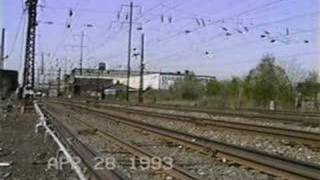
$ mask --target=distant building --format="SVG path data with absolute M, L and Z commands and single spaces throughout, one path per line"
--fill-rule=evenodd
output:
M 47 95 L 50 97 L 57 97 L 59 94 L 58 85 L 56 81 L 50 81 L 48 82 Z
M 82 72 L 80 74 L 80 69 L 75 69 L 70 73 L 69 83 L 71 83 L 74 89 L 79 89 L 82 91 L 94 90 L 94 87 L 100 86 L 100 90 L 106 89 L 109 86 L 113 84 L 120 84 L 127 85 L 127 70 L 109 70 L 87 69 L 82 69 Z M 157 90 L 167 90 L 178 81 L 182 80 L 190 71 L 185 71 L 184 73 L 178 72 L 172 73 L 174 72 L 156 72 L 146 71 L 144 74 L 144 85 L 143 89 L 151 88 Z M 138 89 L 140 85 L 140 80 L 139 71 L 131 71 L 130 84 L 130 88 L 134 89 Z M 196 75 L 197 79 L 204 84 L 205 84 L 212 80 L 216 79 L 214 76 Z M 100 85 L 97 84 L 100 83 Z
M 83 70 L 83 75 L 78 75 L 75 73 L 71 73 L 71 75 L 66 77 L 64 84 L 64 88 L 67 93 L 69 94 L 93 96 L 97 96 L 99 92 L 101 94 L 105 89 L 113 85 L 113 80 L 109 78 L 103 77 L 102 75 L 98 74 L 95 76 L 89 75 L 88 71 Z
M 5 70 L 0 70 L 0 98 L 5 98 L 7 97 L 17 89 L 18 85 L 18 73 L 17 71 Z
M 106 70 L 106 63 L 101 62 L 101 64 L 100 62 L 98 66 L 99 68 L 97 69 L 102 70 L 104 70 L 102 71 Z

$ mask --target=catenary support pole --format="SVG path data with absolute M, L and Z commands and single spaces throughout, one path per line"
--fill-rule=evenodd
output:
M 144 88 L 143 90 L 144 84 L 144 70 L 145 66 L 144 61 L 144 44 L 145 36 L 143 33 L 141 36 L 141 55 L 140 70 L 140 81 L 139 96 L 139 102 L 142 103 L 143 101 L 143 92 Z
M 128 54 L 127 71 L 127 78 L 126 95 L 126 100 L 128 101 L 130 100 L 129 93 L 130 83 L 131 67 L 131 54 L 132 38 L 132 33 L 133 17 L 133 2 L 130 3 L 129 21 L 129 28 L 128 45 Z
M 84 32 L 83 30 L 81 33 L 80 51 L 80 64 L 79 62 L 80 70 L 80 75 L 82 75 L 83 65 L 83 55 L 84 41 L 84 35 L 85 37 Z
M 0 69 L 4 69 L 5 52 L 5 28 L 3 28 L 1 34 L 1 43 L 0 58 Z

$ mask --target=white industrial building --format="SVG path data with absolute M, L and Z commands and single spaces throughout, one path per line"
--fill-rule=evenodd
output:
M 145 71 L 143 77 L 144 85 L 143 89 L 151 88 L 158 90 L 166 90 L 168 89 L 178 81 L 183 79 L 188 72 L 187 70 L 183 73 L 179 72 L 171 73 L 173 72 L 155 72 Z M 87 69 L 83 69 L 81 74 L 79 69 L 74 69 L 71 74 L 71 79 L 107 79 L 112 80 L 114 84 L 118 83 L 126 85 L 127 83 L 127 70 L 109 70 Z M 140 78 L 139 71 L 131 71 L 130 82 L 130 87 L 137 90 L 140 86 Z M 205 84 L 212 80 L 215 80 L 215 76 L 196 75 L 196 78 L 201 82 Z

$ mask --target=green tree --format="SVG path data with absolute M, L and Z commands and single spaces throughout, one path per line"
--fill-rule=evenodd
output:
M 320 92 L 320 85 L 317 81 L 318 76 L 317 72 L 310 72 L 308 76 L 303 83 L 299 83 L 297 87 L 297 91 L 300 92 L 302 96 L 307 97 L 315 98 L 315 100 L 317 96 Z
M 238 77 L 233 77 L 232 80 L 228 80 L 220 81 L 214 80 L 210 82 L 206 85 L 206 93 L 208 96 L 212 96 L 211 101 L 213 101 L 217 106 L 222 107 L 235 108 L 239 107 L 241 99 L 241 93 L 243 81 Z
M 224 86 L 224 91 L 228 94 L 234 97 L 237 97 L 239 94 L 241 89 L 242 83 L 241 79 L 237 77 L 233 77 L 231 81 L 226 82 Z
M 209 95 L 213 95 L 215 96 L 221 93 L 221 91 L 223 88 L 223 84 L 217 80 L 213 80 L 209 82 L 206 85 L 206 94 Z
M 246 78 L 244 88 L 245 86 L 245 93 L 249 99 L 253 99 L 257 105 L 261 105 L 265 107 L 269 104 L 269 102 L 273 100 L 279 103 L 284 104 L 288 104 L 294 102 L 294 91 L 291 83 L 284 69 L 280 66 L 276 64 L 274 56 L 267 55 L 263 57 L 261 62 L 255 69 L 251 70 L 249 74 Z
M 204 87 L 199 81 L 193 73 L 192 73 L 185 75 L 184 79 L 176 83 L 175 84 L 171 90 L 171 91 L 179 97 L 183 99 L 190 100 L 195 100 L 201 97 L 204 93 Z

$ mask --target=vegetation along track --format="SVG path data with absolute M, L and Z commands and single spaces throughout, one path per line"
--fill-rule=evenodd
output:
M 197 118 L 184 115 L 180 115 L 148 111 L 140 109 L 131 109 L 128 107 L 116 107 L 111 105 L 103 104 L 94 104 L 95 107 L 100 108 L 105 108 L 120 112 L 130 113 L 137 114 L 144 116 L 151 116 L 151 117 L 167 119 L 175 121 L 180 121 L 184 122 L 193 123 L 198 126 L 209 126 L 243 131 L 248 132 L 257 133 L 274 136 L 281 137 L 301 142 L 313 147 L 320 147 L 320 133 L 283 128 L 272 126 L 267 126 L 238 122 L 233 121 L 217 120 L 202 118 Z
M 128 125 L 137 128 L 157 134 L 190 147 L 190 148 L 194 148 L 205 153 L 212 154 L 217 157 L 224 158 L 236 163 L 246 166 L 280 177 L 290 179 L 319 179 L 320 167 L 315 165 L 282 157 L 261 152 L 254 150 L 219 142 L 205 138 L 188 134 L 157 126 L 122 117 L 108 113 L 102 109 L 76 104 L 58 102 L 61 104 L 70 106 L 74 108 L 78 108 L 108 119 Z

